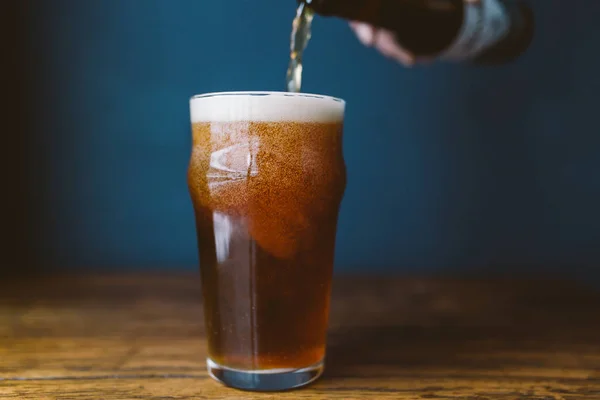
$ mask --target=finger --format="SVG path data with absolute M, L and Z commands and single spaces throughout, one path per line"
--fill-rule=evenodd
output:
M 414 55 L 402 48 L 397 42 L 394 35 L 390 32 L 386 30 L 379 30 L 375 32 L 374 47 L 384 55 L 401 63 L 406 66 L 410 66 L 414 65 L 415 61 Z
M 349 24 L 362 44 L 369 47 L 374 47 L 385 56 L 394 60 L 406 66 L 412 66 L 415 62 L 415 57 L 410 53 L 405 50 L 396 42 L 395 37 L 391 32 L 385 30 L 377 29 L 370 25 L 363 23 L 354 21 Z
M 375 37 L 375 29 L 370 25 L 364 23 L 356 22 L 351 22 L 350 25 L 360 42 L 364 45 L 369 47 L 373 46 Z

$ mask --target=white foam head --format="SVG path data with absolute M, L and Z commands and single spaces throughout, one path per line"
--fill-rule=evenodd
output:
M 192 123 L 201 122 L 225 122 L 246 121 L 269 122 L 317 122 L 322 123 L 343 121 L 345 106 L 345 101 L 331 97 L 299 93 L 275 92 L 226 92 L 194 96 L 190 101 L 190 107 Z

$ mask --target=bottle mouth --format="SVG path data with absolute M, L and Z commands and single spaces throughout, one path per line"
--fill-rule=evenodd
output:
M 365 18 L 368 20 L 377 20 L 381 19 L 381 1 L 365 0 L 297 0 L 298 2 L 302 2 L 307 5 L 317 14 L 324 16 L 339 16 L 347 20 L 364 20 Z M 401 0 L 402 2 L 411 0 Z
M 334 11 L 336 7 L 336 0 L 329 0 L 325 1 L 321 0 L 297 0 L 298 5 L 299 4 L 303 3 L 313 10 L 316 13 L 322 16 L 330 16 L 334 14 Z M 353 0 L 347 0 L 347 2 L 353 2 Z

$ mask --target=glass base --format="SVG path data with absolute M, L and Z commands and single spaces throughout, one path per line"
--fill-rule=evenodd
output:
M 209 374 L 212 378 L 227 386 L 238 389 L 252 391 L 283 391 L 301 387 L 311 383 L 320 377 L 324 369 L 324 365 L 323 361 L 305 368 L 299 369 L 280 369 L 249 371 L 239 370 L 224 367 L 216 363 L 208 357 L 207 362 L 207 366 Z

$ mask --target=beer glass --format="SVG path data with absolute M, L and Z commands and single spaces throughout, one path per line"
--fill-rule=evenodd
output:
M 237 92 L 197 95 L 190 100 L 193 142 L 188 174 L 188 182 L 195 213 L 200 262 L 208 352 L 207 366 L 211 377 L 229 386 L 247 390 L 269 391 L 289 389 L 305 385 L 317 379 L 323 371 L 338 212 L 346 184 L 346 172 L 342 152 L 342 136 L 345 102 L 331 97 L 294 93 L 262 92 Z

